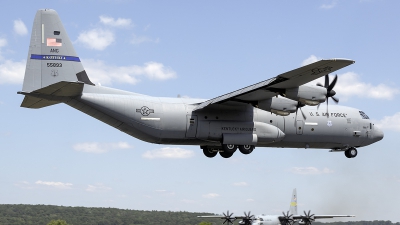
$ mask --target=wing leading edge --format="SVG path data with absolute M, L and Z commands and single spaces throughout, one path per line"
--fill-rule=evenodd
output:
M 199 104 L 194 110 L 194 111 L 202 109 L 210 105 L 224 103 L 229 101 L 236 102 L 248 103 L 256 105 L 258 101 L 270 98 L 276 95 L 277 90 L 279 90 L 298 87 L 309 82 L 352 64 L 356 61 L 346 59 L 329 59 L 325 60 L 322 60 L 290 71 L 279 75 L 273 78 L 246 87 L 212 99 L 206 101 Z

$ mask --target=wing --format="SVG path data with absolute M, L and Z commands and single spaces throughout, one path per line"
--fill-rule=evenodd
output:
M 347 217 L 355 217 L 355 215 L 314 215 L 313 218 L 316 219 L 328 219 L 332 218 Z M 305 216 L 301 215 L 294 215 L 292 218 L 296 220 L 301 219 Z
M 346 217 L 355 217 L 355 215 L 314 215 L 314 218 L 317 219 L 327 219 L 331 218 Z
M 258 83 L 209 100 L 203 102 L 196 107 L 194 111 L 207 107 L 209 105 L 218 103 L 233 102 L 252 103 L 256 104 L 258 101 L 270 98 L 276 95 L 277 90 L 281 90 L 290 88 L 294 88 L 307 83 L 318 78 L 352 64 L 356 61 L 345 59 L 329 59 L 327 60 L 322 60 L 296 69 L 279 75 L 275 77 Z
M 216 218 L 225 219 L 226 217 L 222 215 L 211 215 L 209 216 L 196 216 L 199 218 Z M 246 217 L 244 216 L 234 216 L 231 218 L 240 219 L 242 219 Z

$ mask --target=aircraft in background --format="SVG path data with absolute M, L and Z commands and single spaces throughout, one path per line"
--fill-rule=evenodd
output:
M 171 145 L 198 145 L 203 151 L 204 155 L 211 158 L 219 154 L 225 158 L 231 157 L 237 149 L 244 154 L 252 153 L 255 147 L 327 149 L 344 152 L 346 157 L 352 158 L 357 155 L 357 148 L 369 145 L 382 139 L 384 135 L 382 131 L 376 127 L 365 113 L 355 108 L 340 106 L 328 107 L 328 98 L 332 99 L 337 103 L 334 90 L 337 80 L 337 75 L 330 83 L 328 74 L 354 63 L 353 59 L 335 59 L 321 60 L 266 80 L 209 100 L 181 98 L 154 97 L 126 91 L 104 87 L 92 83 L 75 51 L 56 11 L 49 9 L 37 10 L 33 25 L 22 91 L 17 92 L 25 96 L 21 106 L 36 109 L 60 103 L 64 103 L 136 138 L 151 143 Z M 325 75 L 325 83 L 314 85 L 306 84 Z M 316 106 L 326 102 L 326 110 Z M 301 116 L 297 113 L 300 108 Z
M 310 225 L 317 219 L 323 219 L 343 217 L 356 217 L 353 215 L 319 215 L 311 214 L 311 211 L 304 211 L 304 215 L 299 215 L 297 212 L 297 198 L 296 189 L 294 189 L 291 200 L 289 212 L 288 210 L 286 214 L 282 211 L 282 215 L 266 215 L 262 214 L 257 216 L 251 215 L 251 212 L 244 212 L 244 216 L 231 216 L 234 214 L 228 211 L 222 215 L 204 216 L 197 216 L 203 218 L 219 218 L 224 220 L 223 224 L 227 223 L 227 225 L 232 224 L 236 220 L 240 219 L 239 224 L 242 225 L 292 225 L 297 222 L 301 225 Z

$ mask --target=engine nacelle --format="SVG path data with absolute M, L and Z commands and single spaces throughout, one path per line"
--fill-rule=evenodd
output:
M 303 85 L 295 88 L 286 89 L 285 96 L 286 97 L 293 100 L 298 101 L 306 105 L 314 106 L 326 101 L 327 89 L 323 87 L 317 86 L 315 86 Z
M 264 100 L 258 102 L 258 108 L 262 109 L 263 110 L 268 111 L 281 116 L 286 116 L 296 111 L 297 103 L 298 102 L 289 99 L 283 98 L 278 98 L 272 98 Z

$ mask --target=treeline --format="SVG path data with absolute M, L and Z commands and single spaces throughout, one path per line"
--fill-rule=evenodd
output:
M 220 219 L 197 218 L 198 215 L 213 215 L 209 213 L 178 212 L 164 211 L 148 211 L 108 208 L 71 207 L 44 205 L 0 205 L 0 225 L 46 225 L 51 221 L 58 220 L 62 220 L 66 221 L 68 225 L 197 225 L 203 222 L 209 222 L 214 225 L 220 225 L 223 221 Z M 400 223 L 393 223 L 389 221 L 360 221 L 358 222 L 345 222 L 323 223 L 314 222 L 313 225 L 400 225 Z
M 201 218 L 197 218 L 197 215 L 212 215 L 208 213 L 174 212 L 164 211 L 147 211 L 110 208 L 71 207 L 46 205 L 20 205 L 0 205 L 0 225 L 46 225 L 53 220 L 65 220 L 68 225 L 176 225 L 180 224 L 191 225 L 196 225 L 205 220 Z M 217 222 L 215 224 L 220 224 L 220 219 L 207 219 L 208 222 Z

